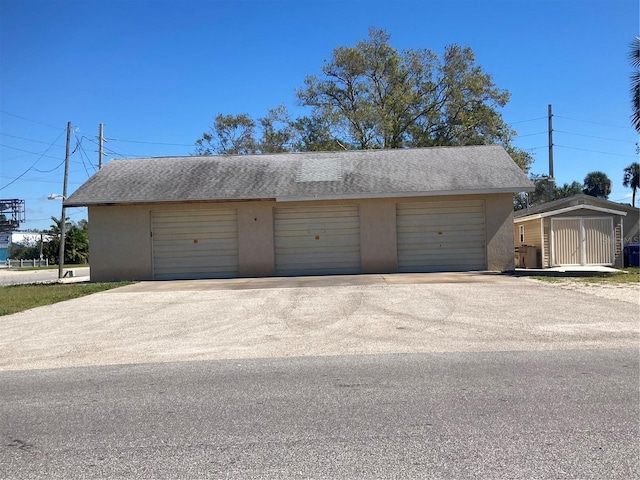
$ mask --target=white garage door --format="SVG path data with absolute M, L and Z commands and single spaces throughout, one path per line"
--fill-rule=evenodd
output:
M 359 214 L 357 206 L 338 205 L 329 206 L 278 207 L 274 211 L 275 258 L 276 275 L 299 275 L 360 273 L 360 239 Z
M 552 258 L 552 265 L 577 265 L 581 264 L 581 223 L 579 218 L 573 219 L 552 219 L 551 222 L 553 251 Z
M 205 209 L 201 210 L 177 211 L 152 211 L 153 278 L 157 280 L 175 279 L 226 278 L 238 276 L 238 252 L 237 211 L 232 209 Z
M 569 265 L 614 265 L 614 250 L 615 244 L 613 226 L 613 219 L 609 217 L 580 217 L 576 218 L 551 218 L 552 249 L 552 266 Z
M 483 200 L 454 200 L 450 201 L 397 203 L 397 214 L 398 272 L 456 271 L 477 270 L 486 270 L 485 212 Z

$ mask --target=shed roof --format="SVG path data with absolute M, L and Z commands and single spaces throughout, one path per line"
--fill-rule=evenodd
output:
M 274 199 L 280 201 L 439 195 L 487 193 L 507 193 L 533 190 L 533 185 L 501 146 L 469 146 L 382 150 L 367 150 L 336 152 L 313 152 L 257 155 L 166 157 L 113 160 L 93 176 L 65 201 L 65 206 L 81 206 L 107 204 Z
M 626 212 L 638 210 L 630 205 L 613 202 L 608 200 L 584 194 L 578 194 L 572 196 L 563 198 L 540 204 L 532 206 L 528 208 L 514 212 L 514 218 L 527 217 L 545 212 L 550 212 L 574 205 L 592 205 L 615 210 L 622 210 Z
M 590 211 L 615 215 L 626 216 L 628 212 L 621 210 L 615 210 L 588 204 L 578 204 L 570 206 L 562 208 L 552 209 L 528 215 L 514 217 L 514 223 L 519 223 L 541 218 L 560 215 L 571 212 Z

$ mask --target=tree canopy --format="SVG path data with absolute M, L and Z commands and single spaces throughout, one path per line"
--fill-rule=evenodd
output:
M 217 115 L 210 129 L 197 140 L 195 154 L 201 155 L 220 154 L 273 153 L 296 151 L 335 150 L 502 144 L 523 170 L 527 171 L 532 160 L 528 153 L 513 147 L 512 141 L 516 134 L 504 121 L 499 111 L 509 100 L 509 92 L 495 85 L 490 75 L 477 65 L 472 48 L 453 45 L 446 47 L 441 57 L 427 49 L 412 49 L 399 51 L 389 44 L 390 36 L 385 31 L 371 28 L 368 38 L 351 47 L 337 47 L 321 69 L 321 75 L 308 75 L 303 86 L 295 91 L 300 106 L 307 110 L 308 114 L 292 119 L 285 107 L 280 106 L 268 111 L 265 117 L 254 120 L 248 114 Z
M 640 132 L 640 37 L 636 37 L 630 44 L 629 56 L 630 62 L 634 70 L 631 76 L 631 86 L 630 88 L 632 104 L 632 112 L 631 121 L 633 126 L 639 134 Z
M 635 207 L 636 192 L 640 187 L 640 165 L 638 162 L 634 162 L 624 169 L 623 184 L 624 187 L 632 188 L 632 206 Z
M 604 172 L 596 171 L 587 174 L 584 179 L 583 192 L 587 195 L 607 199 L 611 191 L 611 181 Z
M 61 222 L 59 218 L 51 217 L 52 223 L 49 231 L 43 232 L 50 239 L 41 245 L 39 241 L 31 241 L 27 240 L 17 244 L 12 244 L 8 251 L 10 258 L 17 259 L 34 259 L 39 258 L 41 247 L 42 249 L 43 258 L 47 258 L 52 263 L 57 263 L 59 258 L 59 245 L 61 229 Z M 88 233 L 88 221 L 83 219 L 75 223 L 66 218 L 65 227 L 65 263 L 70 264 L 88 264 L 89 256 Z
M 583 185 L 576 181 L 570 183 L 565 183 L 560 186 L 554 185 L 552 194 L 548 176 L 532 174 L 529 177 L 535 187 L 534 192 L 525 193 L 521 193 L 514 196 L 514 210 L 519 210 L 558 199 L 570 197 L 582 193 L 583 189 Z

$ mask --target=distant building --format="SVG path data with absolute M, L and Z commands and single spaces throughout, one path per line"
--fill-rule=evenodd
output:
M 40 241 L 41 234 L 37 232 L 26 232 L 15 231 L 11 232 L 0 232 L 0 263 L 4 263 L 9 258 L 8 251 L 11 244 L 16 244 L 25 242 L 36 243 Z M 43 235 L 43 241 L 47 242 L 51 240 L 51 235 Z

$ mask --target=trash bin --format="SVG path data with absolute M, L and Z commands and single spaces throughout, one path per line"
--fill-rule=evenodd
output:
M 624 249 L 624 267 L 631 266 L 640 267 L 640 244 L 628 244 Z
M 537 255 L 537 247 L 530 245 L 522 245 L 518 247 L 519 259 L 519 268 L 538 268 Z

